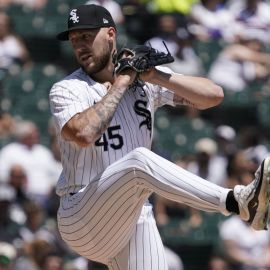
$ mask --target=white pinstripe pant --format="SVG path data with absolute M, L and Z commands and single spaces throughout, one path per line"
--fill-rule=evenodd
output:
M 164 251 L 158 231 L 149 206 L 143 206 L 145 202 L 152 192 L 169 199 L 206 211 L 228 213 L 225 208 L 225 200 L 229 190 L 218 186 L 200 178 L 144 148 L 137 148 L 110 166 L 91 184 L 75 195 L 62 197 L 58 214 L 58 222 L 61 235 L 71 248 L 84 257 L 107 264 L 111 270 L 166 270 L 167 266 L 164 256 Z

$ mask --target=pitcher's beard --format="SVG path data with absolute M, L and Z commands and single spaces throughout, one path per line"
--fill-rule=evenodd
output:
M 90 76 L 100 72 L 101 71 L 107 66 L 111 58 L 111 53 L 108 49 L 107 51 L 104 51 L 101 56 L 97 57 L 93 57 L 93 62 L 94 60 L 95 64 L 93 67 L 85 67 L 81 65 L 81 67 L 84 71 L 86 73 Z

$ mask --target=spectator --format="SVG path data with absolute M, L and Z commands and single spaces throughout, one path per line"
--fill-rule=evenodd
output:
M 16 63 L 22 64 L 26 61 L 29 56 L 28 50 L 27 49 L 22 39 L 12 32 L 11 23 L 10 17 L 5 12 L 1 11 L 0 12 L 0 70 L 5 71 L 13 64 Z
M 228 176 L 226 180 L 226 187 L 230 188 L 234 186 L 235 185 L 240 183 L 244 185 L 249 183 L 251 182 L 256 169 L 256 163 L 248 158 L 246 154 L 242 151 L 244 150 L 239 150 L 229 156 L 227 168 L 227 174 Z
M 187 169 L 193 173 L 200 176 L 209 181 L 225 187 L 226 173 L 223 160 L 217 155 L 217 143 L 213 139 L 205 137 L 198 140 L 195 145 L 195 160 L 190 162 Z
M 53 242 L 53 237 L 44 226 L 45 218 L 45 213 L 41 207 L 41 206 L 34 202 L 28 202 L 28 203 L 24 205 L 24 210 L 26 214 L 26 223 L 21 227 L 20 231 L 20 235 L 21 237 L 25 243 L 30 243 L 36 239 L 43 239 L 48 241 Z
M 233 33 L 231 25 L 234 20 L 233 16 L 229 9 L 224 5 L 222 0 L 200 0 L 197 4 L 193 5 L 190 14 L 190 25 L 189 29 L 197 38 L 204 41 L 211 40 L 220 39 L 224 39 L 230 41 L 233 37 Z
M 165 42 L 170 52 L 173 56 L 176 56 L 179 49 L 179 47 L 178 42 L 179 38 L 177 34 L 178 25 L 177 20 L 175 16 L 171 14 L 162 14 L 158 16 L 157 23 L 157 27 L 158 31 L 156 32 L 157 36 L 155 36 L 145 42 L 146 44 L 150 43 L 152 47 L 160 51 L 162 51 L 167 52 L 166 48 L 163 43 L 163 41 Z
M 46 263 L 49 255 L 55 252 L 55 247 L 51 244 L 45 240 L 40 239 L 36 239 L 31 242 L 26 250 L 25 254 L 22 254 L 17 260 L 13 270 L 43 270 L 42 267 L 47 264 Z
M 56 215 L 52 218 L 53 217 L 48 217 L 47 213 L 38 203 L 31 201 L 24 205 L 24 209 L 26 216 L 26 221 L 24 225 L 20 229 L 20 236 L 22 240 L 23 238 L 24 244 L 24 249 L 28 249 L 29 245 L 34 241 L 38 239 L 45 240 L 52 245 L 53 245 L 57 252 L 61 255 L 74 256 L 74 253 L 69 249 L 61 238 L 58 231 L 57 226 L 55 219 L 56 219 Z
M 163 43 L 164 41 L 171 54 L 174 56 L 175 60 L 174 62 L 166 65 L 170 68 L 175 72 L 181 73 L 187 75 L 199 75 L 203 73 L 202 64 L 194 49 L 193 50 L 192 41 L 193 37 L 188 31 L 186 27 L 184 26 L 179 27 L 177 19 L 174 15 L 170 14 L 163 14 L 158 16 L 157 29 L 159 29 L 156 35 L 145 42 L 147 44 L 151 44 L 152 47 L 161 51 L 167 52 L 166 48 Z
M 218 148 L 218 155 L 227 159 L 229 155 L 236 151 L 236 132 L 234 128 L 228 125 L 221 125 L 217 127 L 215 131 L 215 140 L 217 144 Z M 227 165 L 227 162 L 223 163 L 225 164 L 226 163 Z
M 16 124 L 15 128 L 15 132 L 16 141 L 10 143 L 3 147 L 0 153 L 0 177 L 4 181 L 6 181 L 12 165 L 17 164 L 22 166 L 26 173 L 28 181 L 27 192 L 32 198 L 42 203 L 45 201 L 49 193 L 55 184 L 57 180 L 55 175 L 59 168 L 56 166 L 56 162 L 50 150 L 39 143 L 39 131 L 35 123 L 28 121 L 21 121 Z
M 17 253 L 15 247 L 10 244 L 6 242 L 0 242 L 0 270 L 13 270 L 15 260 L 16 260 Z
M 11 139 L 12 129 L 14 121 L 13 117 L 9 114 L 8 113 L 0 112 L 0 141 L 3 140 L 9 140 Z
M 227 186 L 226 180 L 228 177 L 227 171 L 228 161 L 230 156 L 237 151 L 236 138 L 236 132 L 233 127 L 232 127 L 228 125 L 219 125 L 215 130 L 214 135 L 214 139 L 217 145 L 217 152 L 215 156 L 215 160 L 219 165 L 218 166 L 221 170 L 222 174 L 218 177 L 222 182 L 222 186 Z
M 11 210 L 13 202 L 15 198 L 15 192 L 13 188 L 8 185 L 4 184 L 1 184 L 0 187 L 0 241 L 8 242 L 9 243 L 13 243 L 18 239 L 20 239 L 19 232 L 20 226 L 16 221 L 12 220 L 11 215 Z
M 228 5 L 235 18 L 235 26 L 234 26 L 236 34 L 243 32 L 247 29 L 252 32 L 265 41 L 265 43 L 270 44 L 269 29 L 270 31 L 270 16 L 269 18 L 270 10 L 270 5 L 269 1 L 259 0 L 245 0 L 243 1 L 229 1 Z
M 155 19 L 155 15 L 150 12 L 145 4 L 140 0 L 125 0 L 122 4 L 122 8 L 125 19 L 124 30 L 128 34 L 129 40 L 132 36 L 132 41 L 134 44 L 143 44 L 148 38 L 152 36 L 152 33 L 156 30 Z
M 243 221 L 239 217 L 235 216 L 232 216 L 220 224 L 220 235 L 223 247 L 224 247 L 227 258 L 231 264 L 233 270 L 265 270 L 270 269 L 270 236 L 268 231 L 256 231 L 251 228 Z
M 61 255 L 55 252 L 53 252 L 46 255 L 45 258 L 44 262 L 42 266 L 42 270 L 62 270 L 63 268 L 63 262 L 64 264 L 63 258 L 60 256 Z
M 261 80 L 265 80 L 270 74 L 270 54 L 264 51 L 264 44 L 257 37 L 253 37 L 249 35 L 243 36 L 238 41 L 232 44 L 225 47 L 220 53 L 217 58 L 212 64 L 208 73 L 208 77 L 223 87 L 228 91 L 232 91 L 237 92 L 244 91 L 248 87 L 250 83 Z
M 26 193 L 27 182 L 28 182 L 26 174 L 22 166 L 20 165 L 15 164 L 13 165 L 12 165 L 9 172 L 8 183 L 9 185 L 13 187 L 16 193 L 16 197 L 15 199 L 16 203 L 21 205 L 22 207 L 27 201 L 28 203 L 29 199 Z
M 216 255 L 212 255 L 209 260 L 208 265 L 208 269 L 206 270 L 229 270 L 231 269 L 228 263 L 225 258 L 222 257 L 224 256 Z
M 255 164 L 259 164 L 262 160 L 264 156 L 267 156 L 269 152 L 267 147 L 263 144 L 263 138 L 261 133 L 256 126 L 245 126 L 240 132 L 240 143 L 241 147 L 244 151 L 244 152 L 250 160 L 252 160 Z
M 25 213 L 23 208 L 26 203 L 30 201 L 30 199 L 27 195 L 26 190 L 27 182 L 28 182 L 26 174 L 22 166 L 15 164 L 11 166 L 9 175 L 7 183 L 14 189 L 16 195 L 12 205 L 11 212 L 11 216 L 12 220 L 13 220 L 20 224 L 24 224 L 26 220 L 26 218 Z

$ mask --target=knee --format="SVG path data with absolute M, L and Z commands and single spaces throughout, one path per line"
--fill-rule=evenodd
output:
M 131 151 L 126 157 L 127 165 L 126 169 L 128 169 L 133 168 L 134 172 L 137 172 L 142 171 L 147 172 L 149 169 L 149 160 L 148 160 L 151 154 L 151 151 L 148 149 L 144 147 L 138 147 Z
M 144 147 L 138 147 L 136 148 L 129 153 L 130 157 L 136 160 L 140 160 L 141 161 L 148 157 L 149 156 L 151 152 L 150 150 Z
M 136 185 L 137 186 L 141 186 L 139 187 L 144 188 L 145 183 L 148 177 L 146 176 L 151 173 L 151 169 L 149 166 L 148 157 L 148 153 L 151 151 L 144 147 L 138 147 L 133 150 L 127 154 L 125 161 L 126 161 L 125 164 L 124 171 L 128 172 L 128 173 L 132 172 L 133 180 Z

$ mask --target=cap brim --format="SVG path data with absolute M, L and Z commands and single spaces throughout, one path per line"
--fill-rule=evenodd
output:
M 69 40 L 69 32 L 73 30 L 86 29 L 93 29 L 100 28 L 100 26 L 86 26 L 80 25 L 82 26 L 73 27 L 66 31 L 60 33 L 56 36 L 58 40 L 62 41 L 66 41 Z

